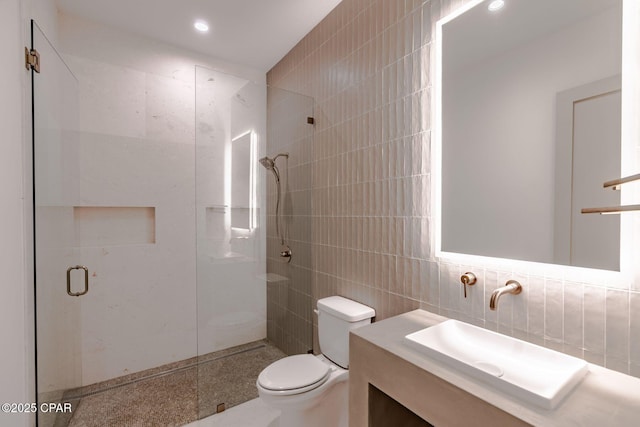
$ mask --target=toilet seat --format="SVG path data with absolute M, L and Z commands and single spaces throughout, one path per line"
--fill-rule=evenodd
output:
M 302 393 L 318 387 L 324 383 L 329 377 L 331 373 L 330 366 L 311 354 L 304 354 L 285 357 L 271 364 L 260 373 L 257 383 L 266 392 L 281 395 L 289 395 Z

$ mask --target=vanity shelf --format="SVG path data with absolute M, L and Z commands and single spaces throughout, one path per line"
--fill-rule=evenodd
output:
M 592 208 L 585 208 L 581 209 L 581 214 L 589 214 L 593 213 L 604 214 L 617 214 L 625 212 L 640 211 L 640 205 L 625 205 L 623 206 L 602 207 Z M 640 180 L 640 174 L 633 175 L 612 180 L 603 183 L 603 188 L 611 188 L 618 191 L 623 184 Z
M 433 425 L 516 426 L 532 425 L 550 427 L 561 427 L 569 425 L 594 426 L 612 425 L 628 427 L 637 426 L 640 418 L 640 379 L 594 365 L 588 364 L 589 372 L 573 391 L 554 409 L 545 409 L 529 404 L 430 357 L 406 344 L 405 336 L 447 320 L 447 318 L 422 310 L 415 310 L 353 330 L 350 335 L 349 411 L 351 427 L 389 427 L 400 425 L 394 420 L 381 417 L 375 406 L 383 404 L 388 406 L 391 399 L 406 408 L 410 423 L 401 425 L 427 425 L 422 420 Z

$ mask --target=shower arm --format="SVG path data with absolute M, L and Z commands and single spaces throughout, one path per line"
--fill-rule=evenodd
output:
M 288 159 L 289 155 L 288 153 L 281 153 L 277 154 L 273 159 L 274 164 L 276 160 L 276 159 L 280 157 L 284 157 Z

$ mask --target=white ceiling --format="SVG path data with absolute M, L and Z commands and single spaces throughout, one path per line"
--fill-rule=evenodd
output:
M 231 62 L 256 68 L 266 72 L 272 67 L 342 0 L 111 0 L 56 0 L 58 8 L 63 13 L 89 19 Z M 210 30 L 207 34 L 197 33 L 192 26 L 196 18 L 209 22 Z

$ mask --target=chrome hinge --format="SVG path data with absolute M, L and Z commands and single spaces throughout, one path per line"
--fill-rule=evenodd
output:
M 25 66 L 27 70 L 33 70 L 38 73 L 40 73 L 40 56 L 37 50 L 33 49 L 29 50 L 29 49 L 25 47 Z

